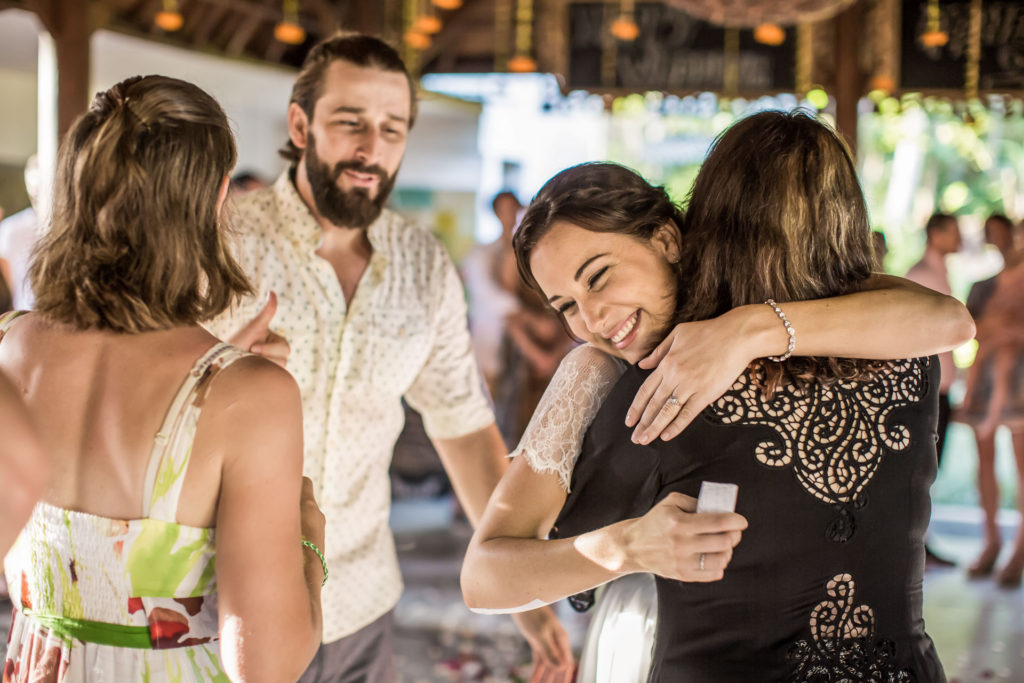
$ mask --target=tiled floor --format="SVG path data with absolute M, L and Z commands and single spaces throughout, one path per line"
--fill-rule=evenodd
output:
M 458 568 L 470 534 L 465 524 L 452 521 L 450 500 L 408 501 L 396 504 L 393 519 L 407 589 L 397 609 L 397 661 L 401 682 L 424 683 L 459 681 L 516 681 L 528 679 L 528 653 L 509 618 L 475 615 L 463 606 L 458 585 Z M 928 571 L 925 586 L 925 619 L 951 683 L 998 681 L 1024 682 L 1024 591 L 999 589 L 990 581 L 967 581 L 962 568 Z M 971 508 L 936 508 L 933 520 L 932 546 L 965 565 L 978 549 L 976 512 Z M 576 614 L 562 604 L 558 608 L 578 649 L 585 631 L 587 616 Z M 1006 537 L 1011 535 L 1017 522 L 1015 514 L 1006 514 Z M 0 629 L 6 630 L 9 606 L 0 606 Z

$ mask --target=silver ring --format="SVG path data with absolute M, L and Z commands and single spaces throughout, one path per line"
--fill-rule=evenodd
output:
M 678 406 L 680 403 L 679 399 L 673 394 L 668 397 L 665 402 L 665 405 L 669 405 Z
M 699 557 L 699 570 L 703 572 L 705 569 L 705 561 L 706 557 L 705 553 L 701 553 Z

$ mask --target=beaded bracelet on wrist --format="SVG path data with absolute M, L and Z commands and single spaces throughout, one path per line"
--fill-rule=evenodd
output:
M 787 350 L 784 354 L 776 356 L 767 356 L 768 360 L 775 362 L 782 362 L 791 357 L 795 348 L 795 333 L 791 324 L 782 310 L 773 299 L 767 299 L 764 303 L 772 308 L 772 309 L 782 322 L 788 335 L 788 346 Z

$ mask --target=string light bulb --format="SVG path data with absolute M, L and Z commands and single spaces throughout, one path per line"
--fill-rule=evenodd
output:
M 433 4 L 440 9 L 445 10 L 455 10 L 462 6 L 464 0 L 432 0 Z
M 157 12 L 154 18 L 154 23 L 161 29 L 168 32 L 174 32 L 180 30 L 184 23 L 183 18 L 179 10 L 177 0 L 163 0 L 161 11 Z

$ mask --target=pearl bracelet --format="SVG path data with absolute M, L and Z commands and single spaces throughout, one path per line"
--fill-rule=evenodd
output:
M 795 333 L 791 324 L 782 310 L 773 299 L 767 299 L 764 303 L 772 308 L 775 313 L 782 322 L 788 335 L 788 346 L 787 350 L 783 355 L 775 356 L 767 356 L 768 360 L 775 362 L 782 362 L 791 357 L 795 348 Z

